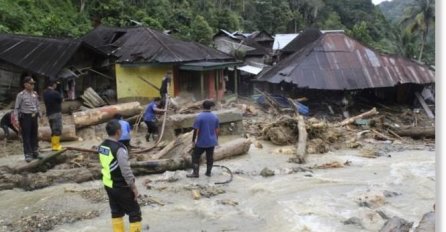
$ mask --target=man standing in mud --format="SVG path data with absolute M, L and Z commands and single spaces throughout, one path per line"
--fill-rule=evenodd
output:
M 199 163 L 202 153 L 205 152 L 206 154 L 207 169 L 205 175 L 210 177 L 213 164 L 213 160 L 214 148 L 218 143 L 219 121 L 217 116 L 211 112 L 211 108 L 215 105 L 213 101 L 205 100 L 202 105 L 203 111 L 197 117 L 193 125 L 194 130 L 193 135 L 193 139 L 194 149 L 192 155 L 192 159 L 193 173 L 185 175 L 189 178 L 199 178 Z
M 118 141 L 121 136 L 121 126 L 118 120 L 115 119 L 108 122 L 106 126 L 106 130 L 109 137 L 98 148 L 99 158 L 102 168 L 102 180 L 109 199 L 109 203 L 111 210 L 113 232 L 124 232 L 124 217 L 126 213 L 129 217 L 130 227 L 130 232 L 141 232 L 142 230 L 141 222 L 142 220 L 140 207 L 137 201 L 137 198 L 139 194 L 135 182 L 135 178 L 130 167 L 128 160 L 128 153 L 126 147 Z
M 30 162 L 33 159 L 37 159 L 39 155 L 38 150 L 38 123 L 39 111 L 40 113 L 38 94 L 33 90 L 35 82 L 31 76 L 26 76 L 23 82 L 24 90 L 19 93 L 16 98 L 14 112 L 15 122 L 19 121 L 19 126 L 15 126 L 20 128 L 22 137 L 25 160 L 26 162 Z
M 61 111 L 62 107 L 62 97 L 60 93 L 56 90 L 58 83 L 57 81 L 50 81 L 48 88 L 44 91 L 43 96 L 44 101 L 46 109 L 46 112 L 48 119 L 51 131 L 51 147 L 53 151 L 58 151 L 62 150 L 62 146 L 60 144 L 60 140 L 62 132 L 62 115 Z

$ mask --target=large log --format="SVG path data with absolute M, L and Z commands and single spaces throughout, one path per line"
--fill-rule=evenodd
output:
M 62 134 L 60 139 L 62 140 L 60 141 L 74 141 L 78 140 L 78 138 L 76 134 L 76 129 L 74 125 L 63 125 Z M 39 140 L 46 141 L 50 141 L 51 139 L 51 128 L 48 126 L 44 127 L 39 127 L 38 133 L 39 139 Z
M 73 113 L 74 123 L 76 128 L 80 128 L 92 125 L 94 125 L 106 122 L 114 117 L 118 113 L 125 117 L 133 116 L 141 112 L 142 108 L 139 102 L 130 102 L 126 103 L 101 107 Z
M 170 159 L 166 159 L 146 161 L 142 161 L 131 164 L 132 170 L 133 168 L 138 175 L 146 174 L 159 173 L 166 171 L 173 171 L 178 170 L 185 169 L 191 166 L 191 157 L 190 152 L 183 149 L 182 153 L 178 154 L 175 158 Z M 240 155 L 244 154 L 248 152 L 251 144 L 251 140 L 240 138 L 224 144 L 216 148 L 214 152 L 214 161 L 216 161 Z M 206 157 L 202 157 L 203 161 Z
M 306 162 L 306 149 L 307 133 L 304 119 L 300 114 L 298 117 L 297 115 L 298 125 L 298 130 L 299 134 L 298 137 L 298 141 L 296 145 L 296 157 L 291 159 L 290 160 L 290 161 L 299 163 L 301 164 Z
M 66 151 L 67 151 L 67 149 L 63 149 L 63 150 L 55 152 L 49 155 L 45 156 L 40 159 L 36 159 L 32 161 L 29 163 L 24 163 L 24 162 L 19 164 L 15 167 L 13 169 L 15 173 L 28 172 L 34 172 L 40 169 L 42 165 L 55 159 L 60 155 Z
M 63 128 L 61 137 L 61 141 L 74 141 L 78 140 L 78 138 L 76 134 L 76 129 L 74 125 L 63 125 Z M 44 141 L 50 141 L 51 137 L 51 130 L 49 126 L 40 126 L 38 130 L 38 134 L 39 140 Z M 17 135 L 14 131 L 10 130 L 9 131 L 10 135 L 10 139 L 18 139 Z M 4 139 L 5 135 L 3 130 L 0 130 L 0 139 Z
M 407 136 L 405 137 L 420 138 L 435 138 L 435 128 L 433 127 L 423 128 L 425 127 L 409 127 L 411 128 L 398 129 L 394 128 L 395 133 L 402 137 Z
M 376 109 L 375 107 L 368 111 L 356 116 L 348 118 L 339 123 L 339 126 L 344 126 L 350 124 L 354 122 L 358 119 L 360 119 L 376 115 L 379 113 Z

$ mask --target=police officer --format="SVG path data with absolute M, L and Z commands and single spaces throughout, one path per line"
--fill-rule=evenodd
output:
M 24 90 L 19 93 L 16 98 L 14 112 L 14 116 L 19 123 L 19 127 L 21 131 L 23 144 L 23 148 L 26 162 L 30 162 L 33 159 L 37 159 L 39 155 L 38 150 L 38 123 L 39 111 L 40 113 L 38 94 L 33 90 L 35 82 L 31 76 L 26 76 L 23 82 Z
M 54 80 L 50 82 L 48 88 L 44 91 L 43 96 L 44 101 L 46 109 L 46 112 L 51 130 L 51 147 L 53 151 L 58 151 L 62 149 L 62 147 L 60 144 L 60 139 L 62 132 L 63 127 L 62 124 L 62 116 L 61 112 L 62 98 L 61 94 L 56 90 L 58 82 Z
M 130 227 L 130 232 L 141 232 L 142 230 L 141 222 L 142 220 L 140 208 L 137 201 L 137 198 L 139 194 L 135 184 L 135 178 L 130 167 L 128 160 L 128 153 L 126 148 L 123 144 L 118 142 L 121 135 L 121 126 L 118 120 L 115 119 L 107 123 L 106 130 L 109 137 L 99 146 L 99 157 L 102 168 L 102 180 L 109 199 L 109 204 L 111 209 L 112 223 L 114 232 L 124 232 L 124 222 L 123 218 L 126 213 L 129 217 Z

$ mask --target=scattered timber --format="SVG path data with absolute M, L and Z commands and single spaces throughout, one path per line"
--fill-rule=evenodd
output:
M 114 115 L 118 113 L 125 117 L 133 116 L 141 112 L 142 108 L 139 102 L 130 102 L 126 103 L 101 107 L 73 113 L 73 117 L 76 128 L 80 128 L 92 125 L 95 125 L 106 122 L 114 117 Z
M 360 119 L 376 115 L 379 113 L 376 109 L 375 107 L 368 111 L 356 116 L 348 118 L 339 123 L 339 126 L 344 126 L 352 123 L 359 119 Z
M 411 128 L 394 129 L 394 132 L 398 135 L 403 137 L 422 138 L 435 138 L 435 128 L 433 127 L 423 128 L 425 127 L 409 127 Z
M 63 128 L 61 137 L 61 141 L 74 141 L 78 140 L 78 136 L 76 134 L 76 129 L 74 125 L 63 125 Z M 38 136 L 40 141 L 50 141 L 51 137 L 51 130 L 49 126 L 43 126 L 45 127 L 40 126 L 38 130 Z M 9 130 L 10 134 L 10 138 L 8 139 L 18 139 L 18 137 L 16 133 L 11 130 Z M 5 137 L 3 130 L 0 130 L 0 139 L 4 139 Z
M 307 133 L 304 118 L 300 115 L 297 116 L 298 124 L 298 130 L 299 132 L 298 137 L 298 141 L 296 145 L 296 157 L 290 159 L 290 161 L 295 162 L 302 164 L 306 162 L 306 151 Z
M 86 89 L 81 97 L 84 102 L 85 105 L 91 108 L 95 108 L 107 105 L 107 103 L 90 87 Z

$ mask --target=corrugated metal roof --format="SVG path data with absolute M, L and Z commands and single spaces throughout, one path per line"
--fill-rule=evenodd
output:
M 286 58 L 270 69 L 259 74 L 258 80 L 273 83 L 278 83 L 282 81 L 293 83 L 303 88 L 334 90 L 374 88 L 395 86 L 396 84 L 413 83 L 422 84 L 435 82 L 435 76 L 433 71 L 427 66 L 405 58 L 397 56 L 380 54 L 342 33 L 326 33 L 318 39 Z
M 297 51 L 319 38 L 322 34 L 321 30 L 310 28 L 301 32 L 296 38 L 289 42 L 286 46 L 282 48 L 281 52 L 284 53 L 292 53 Z
M 297 34 L 276 34 L 275 37 L 272 50 L 279 50 L 283 48 L 299 35 L 299 33 L 295 33 Z
M 233 58 L 215 49 L 207 47 L 198 43 L 179 40 L 171 36 L 155 30 L 145 27 L 128 28 L 124 29 L 120 28 L 112 28 L 101 26 L 83 37 L 84 41 L 92 46 L 99 48 L 106 53 L 116 56 L 118 63 L 178 63 L 209 60 L 211 61 L 222 60 L 233 60 Z
M 79 47 L 81 43 L 77 40 L 65 39 L 59 39 L 31 36 L 7 34 L 0 34 L 0 60 L 40 75 L 53 78 L 56 77 L 57 73 L 62 69 Z

